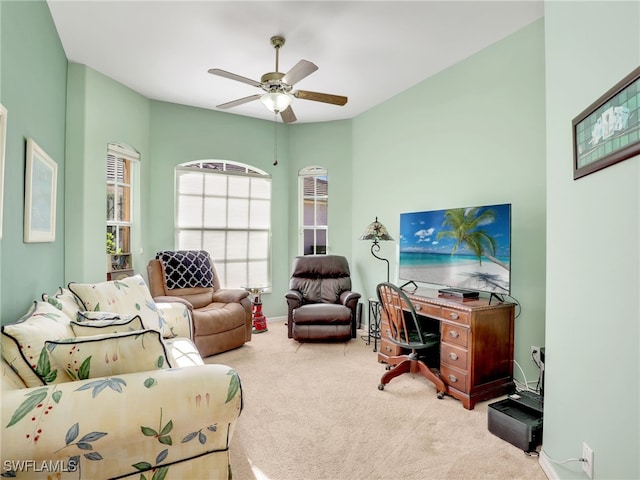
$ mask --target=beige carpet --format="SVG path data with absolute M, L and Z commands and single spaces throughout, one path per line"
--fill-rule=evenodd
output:
M 358 337 L 345 344 L 301 344 L 287 338 L 286 327 L 282 322 L 269 321 L 269 331 L 254 336 L 252 341 L 241 348 L 205 359 L 207 363 L 222 363 L 232 366 L 240 374 L 244 395 L 244 408 L 231 443 L 231 462 L 234 480 L 286 480 L 461 479 L 500 479 L 547 480 L 535 457 L 527 456 L 519 449 L 491 434 L 487 428 L 487 406 L 491 401 L 477 404 L 474 410 L 465 410 L 460 402 L 450 397 L 438 401 L 433 385 L 420 377 L 406 374 L 393 380 L 380 392 L 377 387 L 385 365 L 377 362 L 377 354 L 360 338 L 365 332 L 360 330 Z

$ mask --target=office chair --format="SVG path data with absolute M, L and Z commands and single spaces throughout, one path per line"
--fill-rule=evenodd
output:
M 440 344 L 440 334 L 423 332 L 418 321 L 414 307 L 406 295 L 398 286 L 385 282 L 377 285 L 377 293 L 383 317 L 388 320 L 388 327 L 382 333 L 391 342 L 406 350 L 412 350 L 409 354 L 388 357 L 387 372 L 383 375 L 378 386 L 379 390 L 384 390 L 384 386 L 394 378 L 405 373 L 417 373 L 428 379 L 435 385 L 438 399 L 443 398 L 447 390 L 445 385 L 438 375 L 432 371 L 423 358 L 419 356 L 419 352 L 425 352 L 429 349 L 438 349 Z

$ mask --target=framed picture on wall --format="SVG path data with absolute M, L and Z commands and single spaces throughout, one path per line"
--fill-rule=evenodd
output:
M 7 109 L 0 103 L 0 240 L 2 237 L 3 213 L 4 185 L 5 154 L 6 146 L 7 115 Z
M 28 138 L 27 145 L 25 183 L 24 240 L 24 242 L 30 243 L 55 241 L 56 207 L 57 163 L 32 139 Z
M 574 180 L 634 156 L 640 153 L 640 67 L 638 67 L 572 120 L 573 134 Z

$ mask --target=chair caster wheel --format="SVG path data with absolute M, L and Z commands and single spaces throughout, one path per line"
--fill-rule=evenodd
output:
M 439 399 L 443 399 L 445 395 L 444 392 L 438 392 L 437 394 L 437 398 Z
M 384 383 L 383 385 L 382 383 L 378 385 L 378 389 L 382 391 L 383 389 L 384 391 Z

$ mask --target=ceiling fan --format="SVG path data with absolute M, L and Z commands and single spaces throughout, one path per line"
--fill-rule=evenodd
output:
M 306 60 L 301 60 L 286 73 L 279 72 L 279 50 L 285 43 L 285 39 L 280 36 L 273 36 L 270 40 L 276 52 L 275 61 L 275 71 L 263 74 L 259 82 L 255 80 L 216 68 L 208 69 L 209 73 L 261 88 L 266 93 L 256 94 L 218 105 L 217 108 L 227 109 L 260 99 L 267 109 L 277 114 L 279 113 L 284 123 L 290 123 L 297 120 L 291 106 L 294 97 L 300 99 L 320 102 L 342 106 L 347 103 L 347 97 L 303 90 L 293 90 L 294 85 L 318 69 L 316 65 Z

